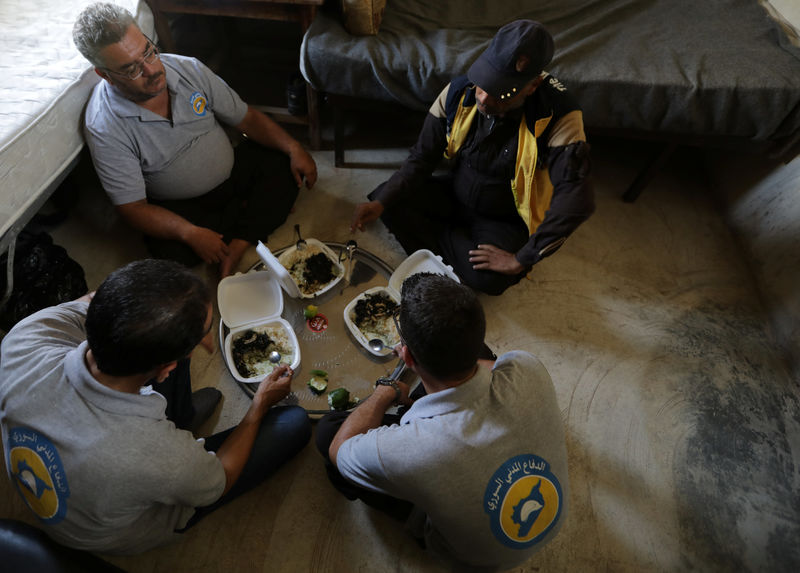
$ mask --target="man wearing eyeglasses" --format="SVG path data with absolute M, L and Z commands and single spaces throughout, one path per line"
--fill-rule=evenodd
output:
M 557 533 L 567 513 L 568 483 L 566 449 L 561 414 L 549 374 L 539 360 L 525 351 L 510 351 L 492 362 L 479 359 L 485 334 L 485 316 L 473 289 L 438 274 L 418 273 L 403 281 L 400 311 L 395 315 L 401 340 L 397 353 L 422 382 L 409 398 L 409 387 L 401 381 L 378 379 L 374 393 L 351 412 L 331 413 L 319 421 L 315 441 L 324 458 L 331 483 L 350 500 L 358 499 L 405 522 L 406 529 L 426 548 L 455 565 L 454 570 L 490 570 L 511 568 L 525 562 Z M 397 404 L 410 407 L 402 416 L 386 412 Z
M 104 188 L 122 218 L 145 235 L 146 243 L 153 256 L 175 260 L 190 266 L 203 262 L 218 264 L 221 277 L 232 273 L 247 248 L 266 237 L 285 220 L 303 183 L 310 189 L 317 179 L 316 163 L 304 148 L 271 119 L 248 105 L 220 78 L 196 59 L 172 54 L 160 54 L 155 44 L 141 32 L 129 11 L 108 2 L 88 5 L 75 22 L 73 33 L 74 43 L 104 81 L 97 85 L 86 108 L 84 131 L 96 170 Z M 230 127 L 247 137 L 234 149 L 223 126 Z

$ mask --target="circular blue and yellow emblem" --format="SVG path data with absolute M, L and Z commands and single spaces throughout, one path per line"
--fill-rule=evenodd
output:
M 484 498 L 484 511 L 489 515 L 494 536 L 507 547 L 522 549 L 527 548 L 539 542 L 557 524 L 563 506 L 561 485 L 550 469 L 548 462 L 532 453 L 510 458 L 499 467 L 488 482 Z
M 66 502 L 69 495 L 69 489 L 65 472 L 56 448 L 47 438 L 35 431 L 27 428 L 16 427 L 10 430 L 8 444 L 8 463 L 15 486 L 23 499 L 33 512 L 45 523 L 54 524 L 59 522 L 64 518 L 67 508 Z
M 204 95 L 200 92 L 196 92 L 192 94 L 190 99 L 191 105 L 193 110 L 196 115 L 201 116 L 205 115 L 207 106 L 207 101 Z

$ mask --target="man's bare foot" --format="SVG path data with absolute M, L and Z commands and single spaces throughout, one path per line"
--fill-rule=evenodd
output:
M 245 251 L 250 247 L 250 243 L 241 239 L 232 239 L 229 245 L 228 244 L 229 251 L 228 255 L 220 262 L 220 279 L 224 278 L 232 274 L 238 265 Z

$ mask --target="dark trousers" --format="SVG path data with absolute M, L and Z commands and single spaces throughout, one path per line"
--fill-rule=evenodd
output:
M 181 532 L 192 527 L 207 515 L 263 482 L 280 467 L 303 449 L 311 438 L 311 423 L 304 408 L 297 406 L 272 407 L 262 420 L 252 451 L 239 477 L 231 489 L 212 505 L 196 508 L 195 512 Z M 231 428 L 205 439 L 205 450 L 216 451 L 235 428 Z
M 335 435 L 348 416 L 349 412 L 331 412 L 318 421 L 316 432 L 316 445 L 324 459 L 327 475 L 332 485 L 349 500 L 359 499 L 368 505 L 390 515 L 398 520 L 406 521 L 414 505 L 407 501 L 365 489 L 346 480 L 331 461 L 328 454 L 329 447 Z M 388 425 L 399 423 L 401 416 L 386 414 L 381 424 Z
M 196 225 L 212 229 L 222 234 L 227 244 L 233 239 L 242 239 L 253 244 L 260 240 L 266 242 L 268 235 L 285 221 L 297 197 L 298 187 L 290 169 L 290 162 L 287 154 L 244 140 L 235 149 L 235 162 L 230 178 L 204 195 L 190 199 L 176 200 L 149 200 L 150 204 L 158 205 L 172 211 Z M 151 254 L 157 258 L 174 260 L 188 266 L 199 264 L 201 260 L 191 247 L 182 242 L 145 236 L 145 242 Z
M 506 275 L 492 271 L 473 269 L 469 259 L 469 250 L 476 248 L 478 244 L 491 244 L 515 254 L 529 239 L 528 229 L 520 217 L 518 221 L 495 220 L 476 215 L 456 200 L 452 188 L 452 179 L 448 177 L 432 177 L 425 183 L 387 207 L 381 217 L 382 221 L 395 236 L 408 254 L 420 249 L 427 249 L 441 256 L 445 262 L 451 266 L 463 283 L 481 292 L 497 296 L 521 280 L 527 274 L 527 270 L 517 275 Z M 383 185 L 368 195 L 371 199 Z
M 153 388 L 167 399 L 166 417 L 175 424 L 177 428 L 188 430 L 194 416 L 194 410 L 191 397 L 192 393 L 190 371 L 190 357 L 178 361 L 176 368 L 172 370 L 167 378 L 162 383 L 153 383 Z
M 233 487 L 213 504 L 198 508 L 185 527 L 181 531 L 185 531 L 210 513 L 261 483 L 287 461 L 296 455 L 310 441 L 311 431 L 311 424 L 305 410 L 299 406 L 272 407 L 262 421 L 253 448 L 242 472 Z M 154 388 L 167 399 L 166 416 L 179 428 L 187 430 L 194 414 L 191 398 L 190 359 L 186 358 L 180 361 L 164 382 L 155 384 Z M 205 450 L 216 451 L 235 428 L 231 428 L 205 438 Z

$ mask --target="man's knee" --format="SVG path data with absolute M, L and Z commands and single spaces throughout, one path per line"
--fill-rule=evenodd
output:
M 196 254 L 192 248 L 185 244 L 178 241 L 161 239 L 145 236 L 145 244 L 149 252 L 154 258 L 174 261 L 191 268 L 201 263 L 202 259 Z
M 475 271 L 460 277 L 463 283 L 477 291 L 490 295 L 495 296 L 501 295 L 510 287 L 518 283 L 524 275 L 507 275 L 491 271 Z
M 344 421 L 347 418 L 348 412 L 331 412 L 322 417 L 317 423 L 315 443 L 318 450 L 327 461 L 328 458 L 328 452 L 333 439 Z
M 299 406 L 283 406 L 271 409 L 274 414 L 272 422 L 279 430 L 283 439 L 297 450 L 302 449 L 310 440 L 312 431 L 311 424 L 307 413 L 305 409 Z

